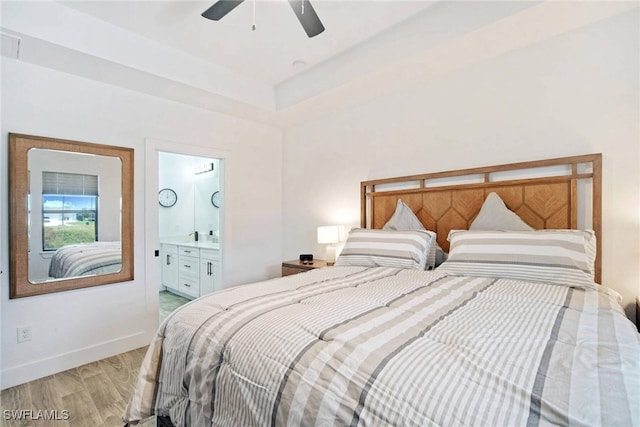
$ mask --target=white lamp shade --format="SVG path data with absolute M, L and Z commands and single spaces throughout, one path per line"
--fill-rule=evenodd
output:
M 338 226 L 322 226 L 317 228 L 317 238 L 319 244 L 334 244 L 339 242 L 339 231 L 340 231 Z

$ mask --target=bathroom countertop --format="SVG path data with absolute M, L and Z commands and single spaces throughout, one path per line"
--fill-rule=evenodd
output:
M 189 242 L 185 242 L 177 243 L 181 246 L 188 246 L 201 248 L 214 249 L 219 249 L 220 246 L 218 242 L 200 241 L 187 241 Z
M 195 241 L 191 240 L 188 241 L 176 239 L 161 239 L 161 244 L 170 244 L 208 249 L 219 249 L 220 247 L 219 242 L 212 242 L 204 240 Z

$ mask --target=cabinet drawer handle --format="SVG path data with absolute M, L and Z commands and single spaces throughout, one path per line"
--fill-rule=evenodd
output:
M 171 265 L 171 257 L 168 253 L 166 256 L 166 265 Z
M 185 282 L 184 286 L 189 287 L 191 287 L 191 285 L 190 285 L 186 283 Z
M 212 275 L 212 264 L 213 263 L 209 262 L 207 264 L 207 273 L 209 276 Z
M 187 268 L 191 268 L 191 266 L 190 265 L 186 265 L 185 263 L 184 267 Z

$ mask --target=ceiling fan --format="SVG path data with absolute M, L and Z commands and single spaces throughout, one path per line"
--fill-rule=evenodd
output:
M 287 0 L 308 36 L 310 38 L 322 33 L 325 29 L 309 0 Z M 243 2 L 245 0 L 219 0 L 201 14 L 205 18 L 218 21 Z

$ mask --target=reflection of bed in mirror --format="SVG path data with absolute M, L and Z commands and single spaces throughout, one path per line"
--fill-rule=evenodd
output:
M 80 244 L 66 245 L 57 250 L 52 257 L 49 269 L 49 276 L 56 279 L 73 277 L 116 273 L 120 271 L 122 267 L 122 258 L 121 243 L 119 242 L 96 242 Z

